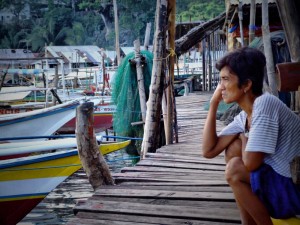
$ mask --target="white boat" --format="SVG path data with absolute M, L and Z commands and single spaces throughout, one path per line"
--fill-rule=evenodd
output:
M 74 100 L 58 105 L 42 109 L 38 109 L 33 111 L 13 114 L 0 115 L 0 130 L 1 138 L 15 137 L 34 136 L 44 136 L 51 135 L 66 123 L 75 117 L 76 112 L 76 108 L 81 102 L 77 100 Z

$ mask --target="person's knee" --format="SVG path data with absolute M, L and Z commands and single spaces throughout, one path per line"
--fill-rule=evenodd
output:
M 228 162 L 226 166 L 225 175 L 225 177 L 227 181 L 229 184 L 234 184 L 232 183 L 236 182 L 240 181 L 241 177 L 242 168 L 244 165 L 241 157 L 232 157 Z
M 225 159 L 226 163 L 230 161 L 230 159 L 234 158 L 235 157 L 241 157 L 242 155 L 242 145 L 241 140 L 237 138 L 238 139 L 236 139 L 229 145 L 225 151 Z

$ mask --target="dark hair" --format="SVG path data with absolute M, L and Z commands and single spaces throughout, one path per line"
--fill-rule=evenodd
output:
M 264 75 L 264 70 L 266 63 L 266 59 L 263 53 L 256 49 L 248 47 L 243 47 L 228 53 L 223 57 L 216 63 L 216 68 L 220 71 L 223 67 L 228 66 L 230 71 L 234 74 L 238 76 L 239 82 L 238 84 L 239 88 L 249 80 L 253 81 L 252 82 L 252 91 L 254 95 L 258 96 L 262 94 Z

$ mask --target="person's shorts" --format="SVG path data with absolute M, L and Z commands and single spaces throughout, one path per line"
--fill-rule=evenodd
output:
M 260 199 L 267 208 L 269 213 L 271 217 L 281 219 L 292 217 L 300 214 L 300 187 L 294 184 L 291 178 L 285 177 L 275 172 L 272 167 L 264 163 L 260 168 L 253 172 L 251 172 L 251 186 L 252 190 Z

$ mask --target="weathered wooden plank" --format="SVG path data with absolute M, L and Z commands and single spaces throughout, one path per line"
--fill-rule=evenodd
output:
M 125 189 L 101 189 L 97 190 L 94 194 L 94 196 L 111 196 L 118 197 L 147 198 L 147 197 L 152 198 L 163 199 L 161 198 L 168 199 L 176 199 L 197 200 L 211 200 L 230 201 L 234 201 L 234 197 L 232 193 L 223 193 L 201 192 L 194 192 L 176 191 L 154 190 L 143 190 L 135 188 L 131 188 L 129 189 L 123 188 Z
M 145 158 L 149 158 L 159 160 L 163 160 L 167 161 L 167 160 L 171 161 L 186 162 L 195 163 L 214 164 L 221 165 L 225 165 L 225 160 L 220 158 L 216 158 L 211 160 L 209 159 L 204 159 L 201 157 L 192 157 L 188 155 L 178 155 L 163 153 L 148 153 Z
M 218 174 L 211 175 L 207 174 L 201 174 L 201 175 L 193 173 L 194 174 L 187 173 L 181 172 L 183 173 L 175 172 L 151 172 L 145 171 L 147 172 L 134 172 L 128 173 L 130 172 L 124 173 L 114 173 L 113 176 L 114 178 L 127 177 L 143 177 L 145 178 L 150 177 L 154 177 L 162 179 L 162 178 L 167 179 L 176 179 L 181 180 L 182 176 L 185 180 L 188 179 L 192 179 L 207 180 L 216 179 L 221 180 L 225 180 L 224 175 Z
M 219 165 L 202 164 L 190 163 L 173 162 L 163 161 L 156 161 L 145 159 L 141 161 L 140 160 L 139 165 L 148 166 L 168 167 L 179 168 L 188 168 L 199 169 L 214 170 L 225 171 L 225 166 Z
M 124 181 L 129 179 L 143 181 L 141 180 L 153 182 L 151 181 L 153 181 L 172 182 L 172 181 L 181 182 L 192 180 L 197 180 L 198 182 L 203 181 L 215 180 L 222 181 L 224 185 L 227 184 L 225 179 L 224 176 L 213 176 L 204 175 L 206 176 L 201 176 L 178 174 L 172 173 L 174 174 L 170 174 L 150 173 L 140 173 L 134 172 L 136 173 L 118 173 L 120 174 L 114 176 L 114 179 L 118 181 L 119 183 L 122 179 Z
M 218 180 L 219 181 L 213 180 L 198 180 L 192 181 L 189 179 L 183 179 L 179 180 L 175 178 L 165 179 L 155 178 L 151 177 L 147 178 L 139 177 L 128 177 L 130 178 L 124 177 L 116 177 L 115 180 L 116 184 L 120 184 L 119 183 L 128 181 L 133 182 L 153 182 L 168 183 L 172 183 L 176 184 L 190 182 L 188 183 L 195 184 L 200 184 L 205 185 L 203 184 L 210 185 L 226 185 L 227 183 L 226 181 Z
M 145 224 L 176 225 L 189 225 L 187 224 L 194 225 L 236 225 L 237 223 L 216 222 L 204 220 L 194 220 L 189 218 L 183 219 L 172 218 L 168 217 L 148 216 L 140 216 L 124 214 L 104 213 L 99 214 L 95 213 L 87 212 L 79 212 L 77 215 L 78 218 L 82 218 L 93 219 L 100 221 L 100 225 L 102 225 L 101 222 L 102 220 L 111 221 L 131 222 L 131 224 L 136 224 L 141 223 Z M 81 225 L 86 223 L 77 224 L 79 223 L 74 223 L 76 224 L 69 224 L 72 225 Z M 107 225 L 112 223 L 108 223 L 104 225 Z
M 196 207 L 200 207 L 200 208 L 205 206 L 207 208 L 221 208 L 219 207 L 226 208 L 237 209 L 237 206 L 235 202 L 231 201 L 232 202 L 223 201 L 197 200 L 198 201 L 192 200 L 169 199 L 159 198 L 161 199 L 153 198 L 139 198 L 127 197 L 103 196 L 99 196 L 95 195 L 90 198 L 90 199 L 96 201 L 108 201 L 123 202 L 123 203 L 127 202 L 144 204 L 165 205 L 172 205 L 186 207 L 184 206 Z
M 187 173 L 192 174 L 196 174 L 200 176 L 205 175 L 217 175 L 224 176 L 224 171 L 216 170 L 204 170 L 198 169 L 182 168 L 178 168 L 160 167 L 150 167 L 139 165 L 137 165 L 133 167 L 125 167 L 121 169 L 122 174 L 123 173 L 128 172 L 158 172 L 156 173 L 162 172 Z
M 80 210 L 81 211 L 104 213 L 103 212 L 128 214 L 148 216 L 157 216 L 177 218 L 202 219 L 213 219 L 216 221 L 240 222 L 238 210 L 229 208 L 217 207 L 213 208 L 208 208 L 205 206 L 201 207 L 197 207 L 168 205 L 163 205 L 143 204 L 127 202 L 119 202 L 98 200 L 98 201 L 89 200 L 85 202 L 80 202 L 75 206 L 74 210 L 75 214 Z
M 150 185 L 151 186 L 188 186 L 186 185 L 193 186 L 225 186 L 229 185 L 226 183 L 225 185 L 224 181 L 212 180 L 191 181 L 184 181 L 186 180 L 176 182 L 170 181 L 169 182 L 157 180 L 158 181 L 149 181 L 151 180 L 146 181 L 141 179 L 140 180 L 136 179 L 133 179 L 132 181 L 124 179 L 125 180 L 120 180 L 121 183 L 125 185 L 140 186 Z
M 188 185 L 180 186 L 163 186 L 165 185 L 157 186 L 146 185 L 144 186 L 139 186 L 140 189 L 145 190 L 158 190 L 177 191 L 184 191 L 189 192 L 187 191 L 195 192 L 195 191 L 199 192 L 203 191 L 206 192 L 210 191 L 211 192 L 228 192 L 232 193 L 231 188 L 228 186 L 192 186 Z M 108 186 L 104 186 L 101 188 L 110 189 L 117 189 L 130 188 L 134 188 L 130 185 L 126 185 L 123 183 L 120 185 Z
M 89 225 L 124 225 L 132 225 L 132 221 L 127 222 L 125 221 L 116 221 L 116 220 L 112 218 L 114 220 L 107 220 L 100 218 L 92 219 L 78 218 L 74 218 L 76 219 L 72 219 L 67 223 L 70 225 L 84 225 L 82 224 Z M 135 222 L 134 224 L 138 225 L 149 224 L 153 224 L 153 223 L 143 223 Z M 158 224 L 159 223 L 155 223 L 154 224 Z

